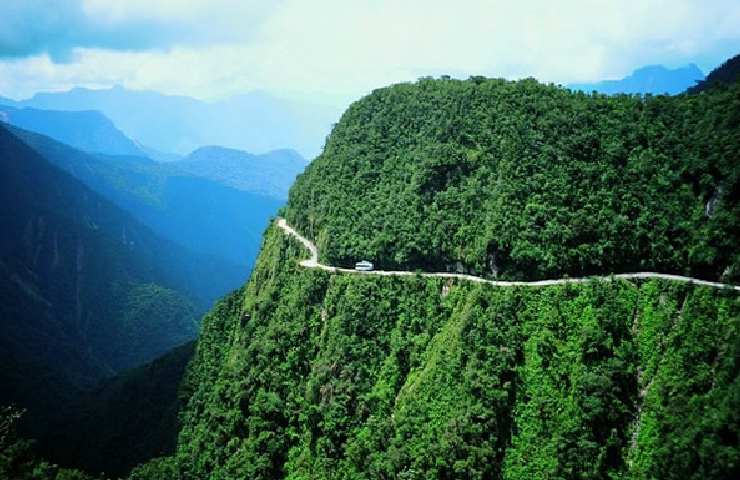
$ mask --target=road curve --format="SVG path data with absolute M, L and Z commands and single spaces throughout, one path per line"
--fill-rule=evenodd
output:
M 452 278 L 504 287 L 519 286 L 529 286 L 533 287 L 558 285 L 570 283 L 583 283 L 596 280 L 608 280 L 612 278 L 616 278 L 632 280 L 652 278 L 675 281 L 710 287 L 740 291 L 740 286 L 702 280 L 691 277 L 653 272 L 641 272 L 617 274 L 606 276 L 596 276 L 533 281 L 514 281 L 492 280 L 472 275 L 442 272 L 424 272 L 377 270 L 367 271 L 361 271 L 322 264 L 318 262 L 318 250 L 312 242 L 301 235 L 287 223 L 284 218 L 278 217 L 277 224 L 285 233 L 296 238 L 310 253 L 310 258 L 299 262 L 302 267 L 318 269 L 330 272 L 338 272 L 361 275 L 398 276 L 412 276 L 419 275 L 426 277 Z

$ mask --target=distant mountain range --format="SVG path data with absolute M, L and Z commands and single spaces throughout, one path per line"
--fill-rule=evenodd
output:
M 56 167 L 4 127 L 0 126 L 0 287 L 0 378 L 17 377 L 19 369 L 55 371 L 60 382 L 86 387 L 98 379 L 151 360 L 169 349 L 193 338 L 197 334 L 199 314 L 240 278 L 211 257 L 193 253 L 162 237 L 67 173 Z M 31 399 L 36 376 L 22 376 L 8 384 L 25 385 L 30 389 L 17 388 L 10 394 Z M 8 400 L 4 391 L 0 400 Z
M 642 94 L 680 94 L 704 79 L 704 74 L 694 63 L 685 67 L 670 69 L 660 65 L 651 65 L 637 69 L 631 74 L 621 79 L 615 80 L 606 80 L 595 83 L 571 84 L 567 87 L 573 90 L 581 90 L 588 93 L 594 91 L 606 94 L 626 93 L 631 94 L 637 93 Z
M 241 266 L 240 281 L 247 276 L 259 248 L 261 235 L 271 215 L 276 213 L 284 200 L 235 189 L 207 178 L 202 178 L 178 169 L 175 164 L 157 163 L 145 157 L 96 155 L 80 151 L 36 133 L 15 129 L 11 129 L 16 135 L 56 166 L 66 171 L 161 235 L 191 250 L 211 255 L 235 266 Z M 223 295 L 229 289 L 220 289 L 217 295 Z M 228 285 L 236 286 L 232 279 Z
M 255 92 L 212 102 L 207 102 L 184 96 L 166 95 L 152 91 L 134 91 L 118 86 L 108 89 L 96 90 L 81 88 L 55 93 L 38 93 L 28 100 L 16 101 L 0 98 L 0 102 L 11 106 L 70 111 L 87 110 L 98 110 L 106 115 L 130 138 L 157 151 L 184 155 L 204 145 L 220 145 L 261 153 L 280 148 L 291 148 L 300 152 L 304 157 L 311 158 L 319 153 L 330 130 L 341 114 L 341 108 L 283 100 L 261 92 Z
M 42 110 L 28 107 L 19 108 L 2 104 L 4 99 L 0 99 L 0 121 L 28 130 L 52 137 L 59 141 L 79 149 L 91 152 L 126 155 L 146 155 L 144 151 L 115 126 L 112 121 L 98 111 L 89 110 L 79 111 Z

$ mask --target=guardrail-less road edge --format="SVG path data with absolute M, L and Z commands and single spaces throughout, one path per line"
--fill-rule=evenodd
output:
M 364 275 L 397 276 L 410 276 L 419 275 L 427 277 L 453 278 L 503 287 L 520 286 L 533 286 L 531 287 L 557 285 L 569 283 L 583 283 L 595 280 L 607 280 L 611 278 L 630 279 L 647 279 L 654 278 L 689 283 L 717 288 L 725 288 L 740 291 L 740 286 L 702 280 L 691 277 L 653 272 L 641 272 L 617 274 L 606 276 L 597 276 L 534 281 L 512 281 L 492 280 L 472 275 L 441 272 L 424 272 L 377 270 L 361 271 L 322 264 L 318 262 L 318 250 L 312 242 L 301 235 L 287 223 L 284 218 L 277 218 L 277 224 L 285 233 L 294 237 L 305 246 L 310 253 L 310 258 L 299 262 L 302 267 L 320 269 L 325 271 Z

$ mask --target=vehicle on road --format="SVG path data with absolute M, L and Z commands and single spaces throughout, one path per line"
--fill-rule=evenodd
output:
M 360 261 L 355 264 L 355 270 L 360 271 L 372 271 L 373 269 L 373 265 L 370 261 L 362 260 L 364 261 Z

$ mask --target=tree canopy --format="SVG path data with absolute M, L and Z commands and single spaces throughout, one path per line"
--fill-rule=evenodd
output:
M 400 84 L 378 90 L 350 106 L 332 133 L 323 152 L 296 181 L 284 214 L 294 226 L 315 240 L 325 262 L 351 265 L 356 259 L 367 259 L 386 268 L 458 269 L 501 278 L 528 279 L 648 270 L 730 280 L 740 276 L 740 257 L 737 250 L 740 221 L 738 169 L 740 106 L 740 84 L 704 95 L 654 96 L 586 94 L 528 80 L 513 82 L 475 77 L 466 81 L 422 79 L 413 84 Z

